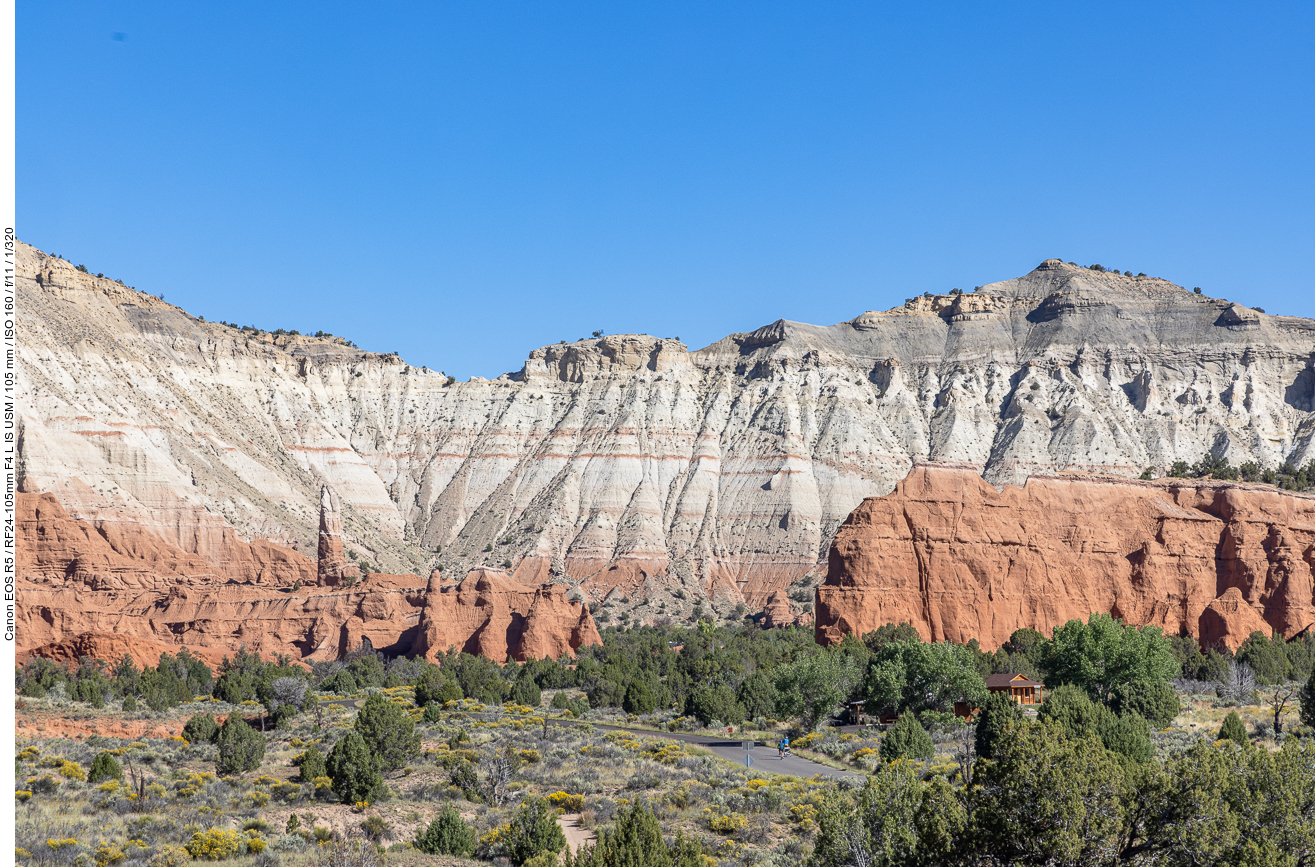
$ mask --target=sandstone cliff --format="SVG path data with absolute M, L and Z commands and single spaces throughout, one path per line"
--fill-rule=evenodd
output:
M 588 599 L 660 597 L 674 609 L 701 596 L 758 607 L 821 564 L 839 523 L 866 497 L 890 492 L 917 459 L 967 461 L 994 484 L 1019 483 L 1030 474 L 1082 469 L 1128 475 L 1212 452 L 1266 466 L 1315 459 L 1315 323 L 1194 295 L 1166 281 L 1098 273 L 1049 260 L 1027 275 L 966 294 L 915 298 L 898 308 L 826 327 L 781 321 L 690 353 L 678 340 L 621 334 L 535 350 L 517 372 L 463 383 L 333 339 L 255 333 L 199 320 L 171 305 L 19 245 L 21 468 L 26 491 L 53 493 L 75 518 L 135 523 L 188 554 L 218 563 L 228 532 L 312 551 L 318 547 L 319 492 L 326 481 L 341 495 L 343 544 L 378 569 L 426 574 L 437 564 L 456 573 L 509 561 L 521 581 L 582 585 Z
M 830 552 L 828 575 L 816 592 L 817 640 L 831 643 L 851 632 L 862 634 L 885 623 L 909 621 L 925 639 L 965 642 L 976 637 L 985 648 L 999 647 L 1016 628 L 1030 627 L 1047 633 L 1067 620 L 1105 611 L 1130 623 L 1160 625 L 1167 633 L 1196 635 L 1206 647 L 1220 643 L 1235 649 L 1254 630 L 1274 630 L 1289 638 L 1315 622 L 1315 497 L 1289 494 L 1261 486 L 1191 480 L 1136 481 L 1089 475 L 1034 475 L 1022 486 L 999 491 L 982 480 L 973 467 L 919 465 L 888 496 L 866 499 L 841 526 Z
M 565 588 L 554 585 L 527 587 L 506 574 L 479 570 L 458 586 L 443 587 L 437 574 L 428 582 L 414 575 L 373 574 L 359 583 L 319 588 L 314 564 L 285 548 L 276 563 L 291 563 L 295 568 L 231 574 L 133 527 L 131 533 L 70 518 L 51 494 L 18 494 L 17 652 L 20 660 L 34 654 L 69 662 L 87 654 L 115 660 L 127 652 L 140 663 L 155 664 L 161 653 L 187 649 L 212 664 L 244 647 L 270 659 L 281 652 L 297 659 L 333 659 L 365 643 L 390 654 L 440 654 L 452 646 L 499 660 L 568 655 L 582 645 L 600 642 L 587 606 L 567 599 Z M 258 552 L 276 547 L 252 546 Z

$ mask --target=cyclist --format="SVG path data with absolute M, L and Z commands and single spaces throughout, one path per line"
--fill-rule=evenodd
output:
M 784 736 L 778 743 L 778 752 L 779 758 L 784 759 L 785 755 L 790 752 L 789 741 L 788 736 Z

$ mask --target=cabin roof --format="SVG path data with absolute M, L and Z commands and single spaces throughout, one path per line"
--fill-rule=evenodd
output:
M 1022 687 L 1029 686 L 1043 686 L 1039 683 L 1020 673 L 997 673 L 987 677 L 985 683 L 988 688 Z

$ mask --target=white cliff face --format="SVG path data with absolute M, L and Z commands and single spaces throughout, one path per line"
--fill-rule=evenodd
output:
M 183 550 L 204 554 L 218 526 L 315 549 L 320 485 L 331 482 L 343 501 L 346 545 L 383 570 L 465 569 L 510 561 L 521 577 L 582 581 L 589 596 L 649 594 L 675 588 L 758 604 L 819 566 L 838 524 L 864 497 L 888 493 L 917 458 L 972 463 L 994 484 L 1019 483 L 1034 471 L 1080 470 L 1132 475 L 1210 452 L 1268 467 L 1315 459 L 1315 323 L 1193 295 L 1165 281 L 1092 272 L 1050 260 L 1025 277 L 984 287 L 974 294 L 915 299 L 903 307 L 827 327 L 781 321 L 691 353 L 678 341 L 622 334 L 535 350 L 518 373 L 448 385 L 445 377 L 330 339 L 258 336 L 192 318 L 171 304 L 82 273 L 25 245 L 20 250 L 22 468 L 25 490 L 53 491 L 75 517 L 137 519 Z

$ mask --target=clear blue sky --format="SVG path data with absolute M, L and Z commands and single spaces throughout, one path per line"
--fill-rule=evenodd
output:
M 20 0 L 18 8 L 18 213 L 20 238 L 216 320 L 335 333 L 463 378 L 518 369 L 529 349 L 599 330 L 679 336 L 693 347 L 782 318 L 827 324 L 900 303 L 908 296 L 1019 276 L 1049 256 L 1148 273 L 1274 312 L 1315 316 L 1315 3 L 1050 3 L 878 4 L 762 3 L 141 3 Z

